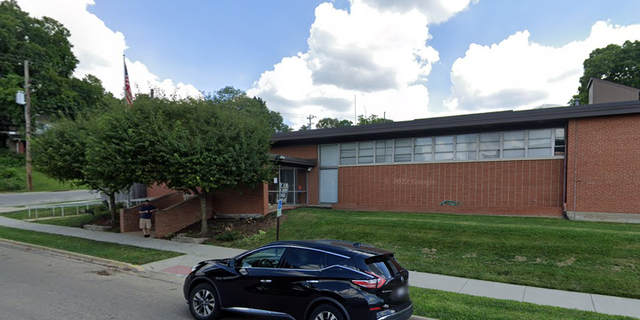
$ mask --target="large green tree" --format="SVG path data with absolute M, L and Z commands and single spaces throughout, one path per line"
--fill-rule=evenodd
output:
M 580 79 L 580 85 L 577 93 L 570 102 L 571 105 L 576 98 L 580 98 L 580 104 L 588 104 L 589 99 L 588 88 L 589 81 L 592 77 L 617 83 L 637 88 L 640 88 L 640 41 L 631 42 L 626 40 L 622 46 L 611 44 L 603 48 L 599 48 L 592 51 L 587 59 L 583 62 L 584 70 L 583 76 Z
M 22 107 L 15 102 L 15 95 L 18 90 L 23 90 L 24 82 L 24 61 L 29 60 L 32 112 L 32 116 L 42 115 L 52 117 L 62 115 L 74 117 L 83 110 L 103 106 L 102 100 L 107 96 L 99 80 L 93 76 L 89 75 L 83 79 L 72 78 L 72 75 L 79 61 L 72 52 L 72 45 L 69 40 L 70 32 L 59 22 L 49 17 L 35 18 L 22 11 L 15 0 L 0 1 L 0 117 L 16 124 L 23 124 L 25 119 Z

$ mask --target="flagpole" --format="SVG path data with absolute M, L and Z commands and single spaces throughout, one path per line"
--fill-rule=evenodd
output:
M 126 63 L 126 59 L 124 53 L 123 55 L 124 75 L 124 93 L 125 99 L 129 106 L 129 107 L 133 107 L 133 96 L 131 90 L 129 78 Z

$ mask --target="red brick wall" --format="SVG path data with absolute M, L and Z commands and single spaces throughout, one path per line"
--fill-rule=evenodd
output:
M 161 238 L 181 230 L 200 221 L 201 221 L 201 202 L 199 197 L 193 197 L 185 201 L 181 202 L 165 209 L 155 215 L 155 237 Z M 212 211 L 209 207 L 207 218 L 212 218 Z
M 640 213 L 640 129 L 640 115 L 626 115 L 620 116 L 570 120 L 567 137 L 567 149 L 568 153 L 567 170 L 567 211 L 614 213 Z
M 338 209 L 347 209 L 391 211 L 462 213 L 525 215 L 545 215 L 558 216 L 562 215 L 563 159 L 544 160 L 494 161 L 395 165 L 339 167 L 339 203 L 332 207 Z M 453 207 L 438 205 L 445 200 L 461 201 L 462 205 Z
M 276 146 L 271 149 L 270 153 L 304 159 L 318 159 L 318 145 L 301 145 L 299 146 L 288 146 L 280 147 Z M 318 167 L 314 167 L 308 174 L 309 181 L 308 182 L 308 204 L 313 205 L 317 205 L 319 202 L 319 172 Z
M 242 193 L 235 190 L 231 190 L 224 192 L 219 192 L 210 196 L 210 202 L 214 212 L 217 214 L 255 214 L 264 215 L 268 214 L 268 189 L 267 184 L 260 184 L 260 185 L 252 189 L 242 191 Z
M 161 185 L 153 184 L 155 185 L 147 186 L 147 197 L 158 197 L 176 192 L 175 190 L 170 189 L 164 185 L 165 184 Z
M 130 232 L 134 231 L 139 230 L 139 208 L 143 205 L 140 204 L 133 207 L 120 209 L 120 232 Z M 155 216 L 162 210 L 171 206 L 175 204 L 183 201 L 183 193 L 174 192 L 174 193 L 166 195 L 156 199 L 152 200 L 150 203 L 158 209 L 154 215 L 153 220 L 157 219 Z M 156 225 L 155 221 L 151 221 Z

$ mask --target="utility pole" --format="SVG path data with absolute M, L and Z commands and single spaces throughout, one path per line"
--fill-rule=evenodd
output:
M 26 94 L 25 115 L 25 133 L 26 137 L 25 150 L 26 160 L 27 182 L 27 189 L 29 192 L 33 191 L 32 176 L 32 170 L 31 145 L 31 129 L 30 94 L 29 61 L 25 59 L 24 64 L 24 68 L 25 84 L 24 86 Z
M 309 120 L 309 124 L 308 129 L 311 130 L 311 126 L 312 124 L 311 120 L 314 118 L 316 118 L 316 116 L 312 115 L 310 115 L 306 118 Z

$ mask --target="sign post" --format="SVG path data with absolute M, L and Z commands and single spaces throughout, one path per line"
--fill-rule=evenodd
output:
M 282 214 L 282 203 L 287 199 L 288 189 L 288 183 L 280 183 L 280 185 L 277 204 L 278 205 L 277 210 L 277 226 L 276 241 L 279 241 L 279 235 L 280 217 Z

